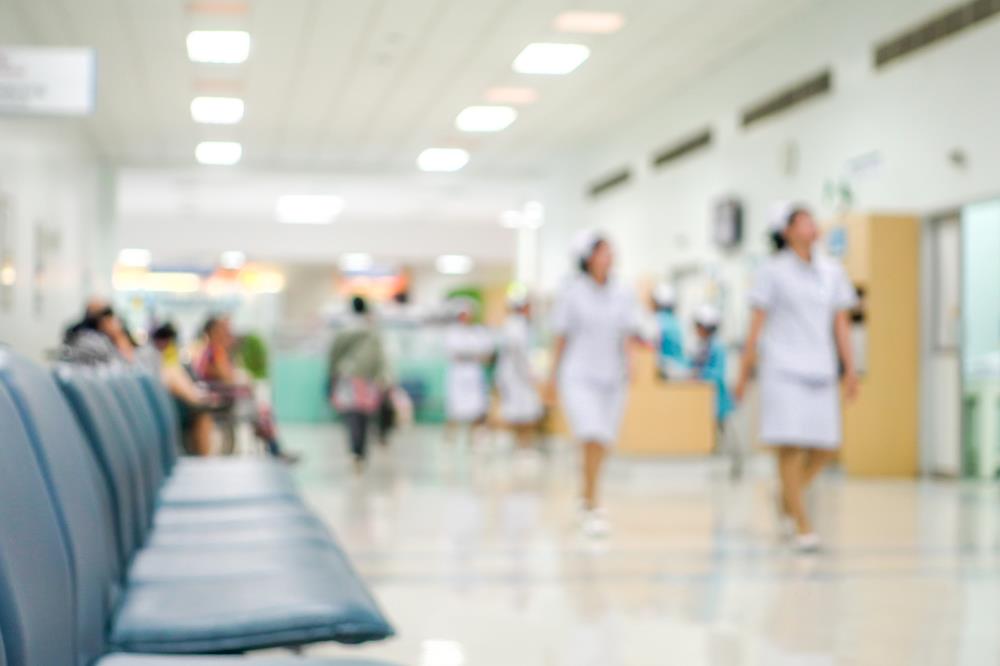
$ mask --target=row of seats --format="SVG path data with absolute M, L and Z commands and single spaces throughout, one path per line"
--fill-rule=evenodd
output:
M 332 536 L 302 502 L 284 465 L 265 459 L 178 459 L 179 430 L 171 398 L 155 378 L 130 372 L 62 367 L 51 372 L 6 349 L 0 351 L 0 666 L 130 666 L 206 666 L 230 663 L 233 657 L 155 656 L 230 654 L 271 647 L 295 647 L 322 640 L 355 643 L 388 638 L 394 630 Z M 332 666 L 333 662 L 287 658 L 252 662 L 263 666 Z

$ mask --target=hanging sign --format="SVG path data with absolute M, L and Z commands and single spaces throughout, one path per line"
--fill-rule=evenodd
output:
M 94 111 L 96 79 L 96 57 L 93 48 L 5 47 L 0 46 L 0 114 L 35 115 L 67 115 L 71 116 L 88 115 Z

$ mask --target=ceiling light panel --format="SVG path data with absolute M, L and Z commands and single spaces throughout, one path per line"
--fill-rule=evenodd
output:
M 118 257 L 118 263 L 123 266 L 133 268 L 147 268 L 151 265 L 152 255 L 150 250 L 141 248 L 125 248 L 120 251 Z
M 590 50 L 586 45 L 567 43 L 532 43 L 525 47 L 512 63 L 514 71 L 525 74 L 554 75 L 562 75 L 569 74 L 580 66 L 590 56 Z
M 332 223 L 344 208 L 344 202 L 342 198 L 332 195 L 286 195 L 278 198 L 275 208 L 275 214 L 278 221 L 285 224 L 308 224 L 319 225 Z
M 208 141 L 199 143 L 196 147 L 195 152 L 196 160 L 201 164 L 205 165 L 224 166 L 229 166 L 237 164 L 242 159 L 242 148 L 241 144 L 237 142 L 217 141 Z
M 614 12 L 584 11 L 567 11 L 558 15 L 554 22 L 554 28 L 558 31 L 566 33 L 587 34 L 610 34 L 618 31 L 625 25 L 625 20 L 622 14 Z
M 469 162 L 470 156 L 466 150 L 455 148 L 428 148 L 420 153 L 417 159 L 417 165 L 422 171 L 431 172 L 454 172 L 460 170 Z
M 240 270 L 246 263 L 247 258 L 244 252 L 236 250 L 221 252 L 219 264 L 223 269 L 232 270 Z
M 496 132 L 501 131 L 513 123 L 517 117 L 517 111 L 511 106 L 469 106 L 457 115 L 455 123 L 457 129 L 464 132 Z
M 436 268 L 440 273 L 448 275 L 461 275 L 468 274 L 473 269 L 474 263 L 472 259 L 465 255 L 460 255 L 451 254 L 447 255 L 442 255 L 437 258 L 435 264 Z
M 239 64 L 245 62 L 249 56 L 250 44 L 250 34 L 244 31 L 208 31 L 200 30 L 189 32 L 187 39 L 187 51 L 190 60 L 194 62 L 216 64 Z
M 243 119 L 245 108 L 243 100 L 239 98 L 229 97 L 197 97 L 192 100 L 190 108 L 192 118 L 195 122 L 209 124 L 236 124 Z
M 537 101 L 539 97 L 537 90 L 529 87 L 492 87 L 487 90 L 485 94 L 485 100 L 491 104 L 502 104 L 520 106 L 531 104 Z

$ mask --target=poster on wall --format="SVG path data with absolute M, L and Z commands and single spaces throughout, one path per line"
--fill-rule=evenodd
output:
M 60 248 L 61 235 L 58 231 L 48 228 L 42 221 L 38 221 L 35 226 L 33 292 L 32 302 L 33 306 L 33 311 L 36 316 L 41 316 L 44 311 L 46 292 L 50 287 L 51 272 L 57 258 L 56 254 Z
M 13 223 L 9 198 L 4 194 L 0 192 L 0 312 L 8 312 L 13 308 L 14 298 L 14 289 L 17 277 L 14 251 L 15 243 Z

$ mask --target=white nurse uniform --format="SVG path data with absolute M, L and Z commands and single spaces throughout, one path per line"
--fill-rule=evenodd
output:
M 750 296 L 752 306 L 767 313 L 760 347 L 761 440 L 772 445 L 835 449 L 841 442 L 841 417 L 839 400 L 837 355 L 834 331 L 835 313 L 855 306 L 856 294 L 842 267 L 832 259 L 814 254 L 811 261 L 806 261 L 790 250 L 783 250 L 769 260 L 758 272 Z
M 455 324 L 448 331 L 445 338 L 445 346 L 449 361 L 446 377 L 446 416 L 449 421 L 461 423 L 473 423 L 481 420 L 486 416 L 488 408 L 488 390 L 484 365 L 485 358 L 491 354 L 494 348 L 494 342 L 488 330 L 480 325 Z
M 502 331 L 496 377 L 500 398 L 500 410 L 503 421 L 515 425 L 536 423 L 541 417 L 543 409 L 530 359 L 530 328 L 527 318 L 513 313 L 506 320 Z
M 617 438 L 627 390 L 627 344 L 630 337 L 639 333 L 640 315 L 636 299 L 630 290 L 612 280 L 601 286 L 587 274 L 573 277 L 565 286 L 556 301 L 552 322 L 554 333 L 565 338 L 566 343 L 559 371 L 559 388 L 561 401 L 574 436 L 579 441 L 600 443 L 606 446 L 613 446 Z

